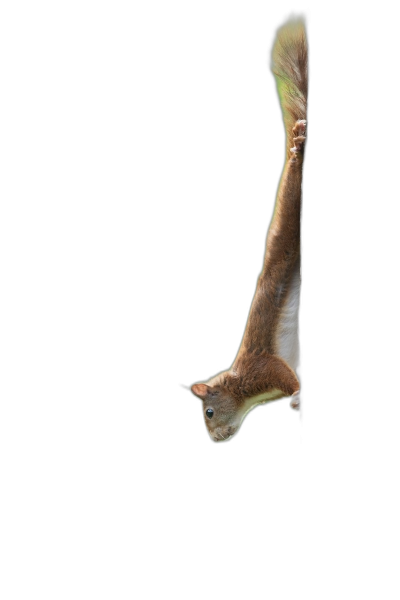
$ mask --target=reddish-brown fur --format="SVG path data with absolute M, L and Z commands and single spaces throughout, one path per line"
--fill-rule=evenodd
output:
M 205 417 L 207 427 L 214 440 L 226 439 L 236 432 L 246 412 L 252 405 L 252 398 L 257 403 L 266 400 L 259 395 L 268 395 L 267 399 L 291 396 L 299 391 L 300 385 L 295 372 L 278 353 L 278 339 L 291 282 L 300 268 L 300 226 L 302 174 L 304 150 L 307 95 L 307 45 L 303 21 L 289 21 L 278 32 L 273 51 L 273 70 L 280 85 L 280 94 L 286 131 L 287 147 L 287 157 L 277 196 L 275 210 L 267 238 L 265 259 L 262 272 L 258 281 L 242 342 L 236 358 L 230 369 L 209 380 L 207 384 L 196 384 L 192 386 L 192 392 L 203 400 L 203 409 L 206 416 L 207 407 L 214 412 L 211 418 Z

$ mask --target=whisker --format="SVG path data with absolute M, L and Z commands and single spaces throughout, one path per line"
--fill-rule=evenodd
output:
M 191 387 L 189 386 L 183 385 L 185 384 L 180 384 L 181 388 L 182 386 L 183 388 L 188 390 L 191 391 Z

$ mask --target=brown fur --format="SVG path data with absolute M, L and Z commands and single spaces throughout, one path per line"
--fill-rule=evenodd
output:
M 286 133 L 286 156 L 290 159 L 291 137 L 291 130 L 295 122 L 307 118 L 308 76 L 308 48 L 304 21 L 300 19 L 291 19 L 278 30 L 272 53 L 272 70 L 277 79 L 279 95 L 281 102 Z
M 235 360 L 231 368 L 211 379 L 205 384 L 196 384 L 192 386 L 193 393 L 202 399 L 206 424 L 213 439 L 217 441 L 231 436 L 238 430 L 246 412 L 254 404 L 270 399 L 295 395 L 297 407 L 300 384 L 294 371 L 278 353 L 278 341 L 281 330 L 291 282 L 300 268 L 300 232 L 301 190 L 305 135 L 305 125 L 307 98 L 307 46 L 304 23 L 299 20 L 289 22 L 279 29 L 273 50 L 273 71 L 277 77 L 279 93 L 283 110 L 287 141 L 287 157 L 280 183 L 273 217 L 268 234 L 263 269 L 258 281 L 242 342 Z M 206 412 L 208 408 L 213 411 L 213 416 L 209 419 Z

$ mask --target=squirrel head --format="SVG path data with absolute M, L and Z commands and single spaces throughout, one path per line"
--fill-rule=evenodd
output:
M 215 385 L 211 386 L 204 383 L 199 383 L 191 386 L 191 391 L 202 400 L 205 423 L 211 438 L 215 441 L 221 441 L 226 440 L 233 436 L 239 428 L 242 420 L 240 412 L 240 402 L 236 399 L 225 389 L 220 385 Z
M 257 404 L 291 395 L 298 391 L 299 383 L 293 370 L 281 359 L 266 353 L 260 354 L 249 354 L 237 361 L 235 367 L 216 376 L 205 383 L 197 383 L 191 386 L 191 391 L 202 400 L 205 423 L 211 438 L 215 441 L 223 441 L 229 439 L 238 431 L 245 416 Z

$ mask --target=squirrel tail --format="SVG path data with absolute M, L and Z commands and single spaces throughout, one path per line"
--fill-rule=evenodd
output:
M 275 76 L 281 105 L 286 133 L 286 155 L 290 157 L 290 149 L 293 139 L 292 129 L 297 121 L 307 118 L 308 69 L 308 50 L 305 23 L 302 18 L 292 18 L 278 29 L 272 52 L 272 70 Z

